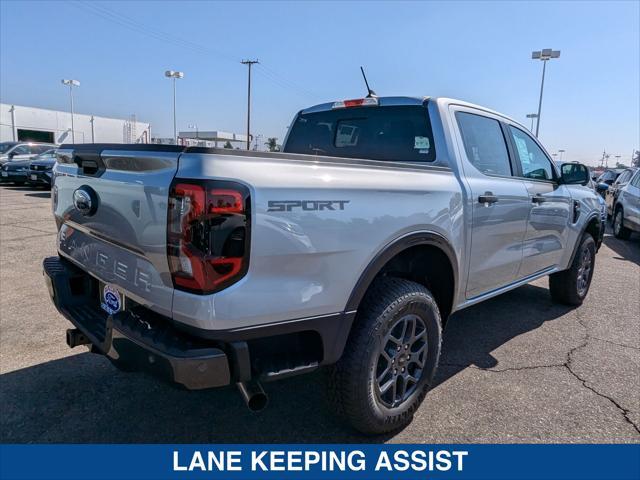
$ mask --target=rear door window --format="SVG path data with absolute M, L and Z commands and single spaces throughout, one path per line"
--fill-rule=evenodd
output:
M 463 112 L 457 112 L 456 117 L 467 157 L 469 161 L 481 172 L 488 175 L 511 176 L 512 172 L 506 142 L 500 125 L 497 120 L 480 115 Z
M 432 131 L 426 107 L 419 105 L 409 106 L 372 106 L 349 108 L 342 108 L 325 111 L 300 114 L 295 120 L 283 151 L 290 153 L 315 154 L 341 157 L 410 162 L 430 162 L 435 160 L 435 151 Z

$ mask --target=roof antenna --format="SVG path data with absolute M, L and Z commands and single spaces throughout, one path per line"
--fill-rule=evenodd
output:
M 378 96 L 376 94 L 369 86 L 364 70 L 362 66 L 360 66 L 360 69 L 366 85 L 368 91 L 367 98 L 370 98 Z

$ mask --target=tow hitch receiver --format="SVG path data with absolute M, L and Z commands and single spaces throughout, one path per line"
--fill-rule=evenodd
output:
M 68 329 L 66 332 L 66 340 L 69 347 L 73 348 L 80 345 L 87 345 L 91 343 L 87 336 L 78 329 Z

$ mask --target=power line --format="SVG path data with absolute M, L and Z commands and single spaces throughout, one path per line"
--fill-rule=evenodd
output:
M 172 44 L 205 55 L 213 55 L 221 57 L 230 62 L 236 63 L 236 59 L 218 50 L 207 47 L 146 25 L 105 7 L 94 3 L 87 3 L 76 1 L 70 1 L 71 4 L 85 11 L 101 18 L 105 20 L 110 21 L 141 34 L 151 37 L 157 40 Z M 297 85 L 293 82 L 280 75 L 273 70 L 261 64 L 261 68 L 258 70 L 260 74 L 281 88 L 292 91 L 306 97 L 318 98 L 318 95 L 308 90 Z

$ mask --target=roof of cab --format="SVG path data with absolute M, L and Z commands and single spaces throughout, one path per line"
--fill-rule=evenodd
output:
M 425 101 L 430 100 L 442 105 L 458 105 L 476 109 L 502 117 L 521 126 L 520 123 L 508 116 L 492 109 L 468 102 L 451 98 L 443 97 L 432 97 L 426 96 L 422 97 L 402 96 L 387 96 L 385 97 L 378 97 L 378 106 L 393 106 L 416 105 L 422 105 Z M 302 110 L 298 113 L 305 114 L 332 110 L 335 101 L 319 104 Z
M 390 96 L 388 97 L 377 97 L 378 101 L 378 106 L 390 106 L 413 105 L 422 105 L 424 101 L 430 97 L 418 97 L 396 96 Z M 331 110 L 335 102 L 327 102 L 310 107 L 302 110 L 300 113 L 305 114 Z

